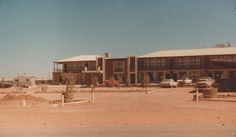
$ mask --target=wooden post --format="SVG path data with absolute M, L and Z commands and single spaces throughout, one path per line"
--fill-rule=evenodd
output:
M 91 86 L 91 90 L 90 101 L 88 101 L 94 103 L 94 91 L 95 87 L 92 83 Z
M 23 107 L 24 106 L 25 108 L 26 104 L 26 100 L 22 100 L 21 102 Z
M 62 95 L 61 98 L 61 103 L 63 107 L 64 105 L 64 95 Z
M 92 92 L 92 103 L 94 103 L 94 91 L 95 87 L 93 85 Z
M 196 101 L 198 101 L 198 95 L 199 97 L 198 92 L 198 88 L 196 88 Z

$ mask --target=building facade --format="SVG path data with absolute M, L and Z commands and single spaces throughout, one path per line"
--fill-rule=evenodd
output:
M 102 63 L 103 57 L 96 55 L 81 55 L 79 56 L 57 61 L 54 62 L 53 82 L 55 84 L 66 84 L 68 79 L 68 78 L 73 79 L 73 84 L 82 84 L 91 83 L 93 74 L 94 75 L 98 75 L 100 79 L 98 80 L 100 84 L 101 82 L 102 84 L 102 79 L 101 79 L 103 72 L 102 73 L 103 65 Z
M 175 50 L 161 51 L 148 54 L 139 57 L 138 62 L 138 75 L 139 79 L 138 82 L 142 82 L 144 74 L 148 74 L 150 82 L 159 82 L 166 78 L 173 78 L 174 80 L 181 79 L 185 77 L 195 80 L 199 79 L 200 77 L 204 77 L 208 76 L 213 78 L 217 80 L 218 79 L 229 79 L 236 78 L 236 47 L 228 47 L 226 48 L 215 48 L 197 49 L 179 50 Z
M 113 79 L 115 80 L 119 80 L 121 84 L 133 84 L 137 83 L 137 59 L 135 56 L 124 58 L 109 58 L 96 55 L 80 55 L 82 56 L 78 56 L 54 62 L 53 83 L 54 84 L 67 84 L 67 80 L 69 76 L 71 78 L 74 80 L 74 84 L 90 85 L 92 82 L 93 77 L 96 77 L 99 84 L 103 84 L 104 81 Z
M 78 84 L 90 84 L 92 80 L 92 77 L 96 76 L 100 84 L 103 84 L 104 80 L 114 79 L 119 81 L 124 84 L 135 84 L 142 83 L 145 76 L 148 76 L 149 82 L 153 83 L 157 83 L 167 78 L 173 78 L 174 80 L 181 79 L 187 77 L 196 80 L 202 77 L 209 76 L 215 79 L 236 79 L 236 47 L 227 47 L 223 48 L 212 48 L 196 49 L 176 50 L 172 50 L 160 51 L 151 53 L 136 57 L 137 56 L 129 56 L 126 58 L 114 58 L 104 57 L 96 55 L 84 55 L 71 58 L 54 62 L 53 82 L 56 84 L 66 84 L 66 77 L 69 75 L 73 75 L 76 80 L 75 83 Z

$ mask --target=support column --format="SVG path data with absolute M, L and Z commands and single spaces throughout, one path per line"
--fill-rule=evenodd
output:
M 130 56 L 128 56 L 127 61 L 127 84 L 130 85 Z
M 135 84 L 139 83 L 138 82 L 138 60 L 136 56 L 135 58 Z
M 54 63 L 53 72 L 57 72 L 55 70 L 55 61 Z
M 103 82 L 102 82 L 104 85 L 104 81 L 106 80 L 106 68 L 105 64 L 106 66 L 105 60 L 106 62 L 105 57 L 103 57 L 103 64 L 102 62 L 103 70 Z

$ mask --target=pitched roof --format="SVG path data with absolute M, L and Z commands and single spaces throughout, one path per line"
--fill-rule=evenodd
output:
M 200 56 L 217 55 L 232 55 L 232 54 L 236 55 L 236 47 L 224 47 L 220 48 L 210 48 L 194 49 L 190 49 L 174 50 L 167 50 L 159 51 L 147 54 L 138 57 L 140 58 L 144 58 L 159 57 L 175 57 L 192 56 Z
M 78 56 L 77 56 L 65 59 L 56 61 L 56 63 L 71 62 L 86 61 L 96 61 L 97 56 L 98 57 L 102 57 L 98 55 L 80 55 Z

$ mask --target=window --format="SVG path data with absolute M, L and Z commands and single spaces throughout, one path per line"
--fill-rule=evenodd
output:
M 123 73 L 124 71 L 124 61 L 114 61 L 113 64 L 113 72 L 118 73 Z
M 236 56 L 227 55 L 229 56 L 226 55 L 224 56 L 212 56 L 211 55 L 210 60 L 214 60 L 225 61 L 236 61 Z
M 185 67 L 189 65 L 190 63 L 190 62 L 189 58 L 185 57 L 187 58 L 178 58 L 177 61 L 179 67 Z
M 236 56 L 232 56 L 234 62 L 235 60 L 236 62 Z
M 144 61 L 145 68 L 146 67 L 154 67 L 154 60 L 152 59 L 148 59 Z
M 165 67 L 166 65 L 166 60 L 164 59 L 158 58 L 160 59 L 156 59 L 156 66 L 159 67 Z
M 198 57 L 191 57 L 190 60 L 190 66 L 191 66 L 195 67 L 200 65 L 200 58 Z
M 194 65 L 196 66 L 200 66 L 200 59 L 201 61 L 200 57 L 195 57 L 194 60 Z
M 75 63 L 69 63 L 68 66 L 68 71 L 71 72 L 75 72 L 77 68 L 77 64 Z
M 90 68 L 88 69 L 92 70 L 96 70 L 96 62 L 92 62 L 89 64 Z
M 81 62 L 80 61 L 77 65 L 79 71 L 80 69 L 80 71 L 84 70 L 85 66 L 85 64 Z
M 177 59 L 177 63 L 178 67 L 187 67 L 192 66 L 190 67 L 195 67 L 200 65 L 200 58 L 198 57 L 182 57 Z
M 194 71 L 190 71 L 192 72 L 189 72 L 189 75 L 190 79 L 195 80 L 199 79 L 199 72 Z

